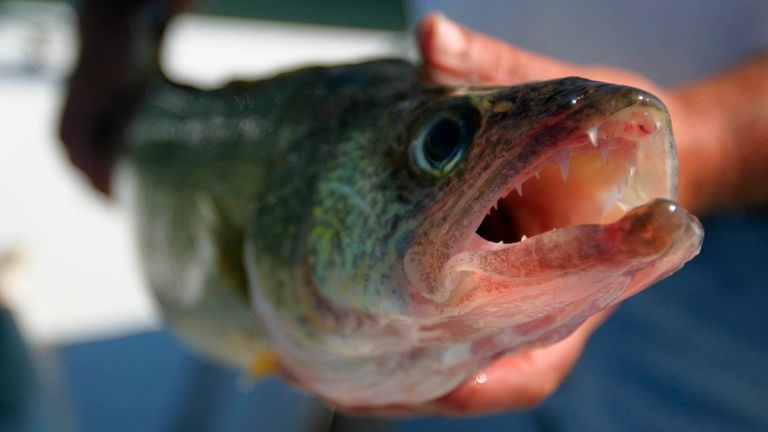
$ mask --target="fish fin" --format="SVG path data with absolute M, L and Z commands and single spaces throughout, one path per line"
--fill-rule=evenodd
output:
M 262 349 L 257 351 L 252 355 L 250 363 L 246 372 L 248 378 L 254 381 L 279 372 L 280 368 L 279 360 L 276 354 L 272 351 L 268 349 Z

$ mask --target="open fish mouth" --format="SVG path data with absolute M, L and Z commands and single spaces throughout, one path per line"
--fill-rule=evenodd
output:
M 637 292 L 673 272 L 698 253 L 703 235 L 699 221 L 676 204 L 676 169 L 673 140 L 667 114 L 652 106 L 634 105 L 597 120 L 562 142 L 552 145 L 523 171 L 508 180 L 485 214 L 473 223 L 477 228 L 444 267 L 442 279 L 450 295 L 442 305 L 459 309 L 464 321 L 476 313 L 485 328 L 512 327 L 512 331 L 494 337 L 503 339 L 493 343 L 483 342 L 488 347 L 518 346 L 527 342 L 557 339 L 568 333 L 588 316 Z
M 485 248 L 514 243 L 536 236 L 556 228 L 593 223 L 602 224 L 616 221 L 629 210 L 654 198 L 674 199 L 667 160 L 672 157 L 667 143 L 671 140 L 668 130 L 661 127 L 665 116 L 654 108 L 632 107 L 619 112 L 555 148 L 519 176 L 513 178 L 476 230 L 475 247 Z
M 629 210 L 654 198 L 674 199 L 674 182 L 671 176 L 670 160 L 674 156 L 669 144 L 672 138 L 669 129 L 663 127 L 664 114 L 652 108 L 642 107 L 630 107 L 615 114 L 552 149 L 524 172 L 512 179 L 477 228 L 473 246 L 481 249 L 503 247 L 557 228 L 592 223 L 603 224 L 616 221 Z

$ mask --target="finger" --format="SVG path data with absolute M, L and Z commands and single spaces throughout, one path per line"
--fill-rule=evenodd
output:
M 461 77 L 471 82 L 482 82 L 492 84 L 513 84 L 535 80 L 546 80 L 571 75 L 580 75 L 585 68 L 524 50 L 486 35 L 474 32 L 462 27 L 440 14 L 432 14 L 422 20 L 418 30 L 419 44 L 425 64 L 442 72 Z
M 457 415 L 478 414 L 529 408 L 535 407 L 554 391 L 571 370 L 578 359 L 590 335 L 612 311 L 604 311 L 594 316 L 567 338 L 549 347 L 535 350 L 517 355 L 503 357 L 446 396 L 428 405 L 427 409 L 446 415 Z

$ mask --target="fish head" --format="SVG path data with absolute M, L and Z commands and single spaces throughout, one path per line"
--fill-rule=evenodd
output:
M 326 169 L 317 181 L 321 196 L 313 210 L 307 245 L 305 273 L 270 296 L 263 283 L 257 291 L 256 308 L 272 335 L 271 342 L 286 371 L 308 389 L 345 406 L 422 402 L 442 395 L 497 356 L 552 343 L 568 335 L 593 314 L 611 306 L 675 271 L 699 252 L 703 232 L 698 220 L 676 204 L 676 159 L 669 115 L 659 98 L 638 89 L 575 77 L 503 88 L 434 88 L 401 103 L 364 129 L 378 137 L 342 148 L 333 169 Z M 301 292 L 290 299 L 291 313 L 274 305 L 290 291 Z
M 655 217 L 644 220 L 649 234 L 668 240 L 667 247 L 692 245 L 697 252 L 702 233 L 697 220 L 670 202 L 676 199 L 676 156 L 668 111 L 657 97 L 639 89 L 575 78 L 567 78 L 504 89 L 462 89 L 464 111 L 469 103 L 475 110 L 456 125 L 473 125 L 471 144 L 456 155 L 454 172 L 440 174 L 453 177 L 437 195 L 422 220 L 403 264 L 413 291 L 429 303 L 452 304 L 465 301 L 491 280 L 509 285 L 515 278 L 520 283 L 578 273 L 586 277 L 597 268 L 603 268 L 608 256 L 614 264 L 621 260 L 606 249 L 603 257 L 572 254 L 586 247 L 582 233 L 625 219 L 626 224 L 645 208 Z M 439 114 L 414 141 L 411 149 L 416 169 L 429 163 L 431 153 L 451 139 L 442 130 L 453 114 Z M 635 272 L 649 263 L 646 239 L 628 236 L 614 241 L 626 251 L 624 266 L 613 267 L 620 274 Z M 558 256 L 570 258 L 544 270 L 539 259 L 552 261 Z M 595 253 L 609 246 L 594 238 L 587 242 Z M 495 258 L 505 260 L 491 271 L 479 265 Z M 660 245 L 656 259 L 673 252 Z M 554 241 L 558 249 L 539 250 Z M 632 293 L 642 289 L 634 285 Z M 683 262 L 669 265 L 678 268 Z
M 459 108 L 439 112 L 423 126 L 411 145 L 413 169 L 429 175 L 436 161 L 459 143 L 450 166 L 433 175 L 442 183 L 416 229 L 403 264 L 418 313 L 468 321 L 479 318 L 479 326 L 458 326 L 475 336 L 486 331 L 490 320 L 502 327 L 521 325 L 531 332 L 516 338 L 522 346 L 533 340 L 559 338 L 590 315 L 637 292 L 679 268 L 699 251 L 703 232 L 698 220 L 676 205 L 677 166 L 670 117 L 663 103 L 655 96 L 640 89 L 574 77 L 507 88 L 468 88 L 456 90 Z M 470 335 L 453 331 L 450 337 L 460 339 Z

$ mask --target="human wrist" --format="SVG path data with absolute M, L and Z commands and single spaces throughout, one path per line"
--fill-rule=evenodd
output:
M 682 205 L 695 213 L 706 213 L 711 212 L 724 205 L 720 190 L 733 187 L 734 181 L 731 177 L 734 171 L 731 167 L 733 163 L 721 155 L 718 148 L 724 144 L 726 128 L 718 109 L 712 104 L 706 88 L 696 85 L 670 90 L 665 98 L 670 113 L 678 151 L 679 198 Z
M 673 123 L 676 129 L 680 159 L 680 171 L 681 201 L 688 201 L 693 211 L 708 212 L 752 205 L 765 205 L 768 201 L 768 144 L 768 56 L 762 56 L 717 76 L 676 89 L 671 92 Z

